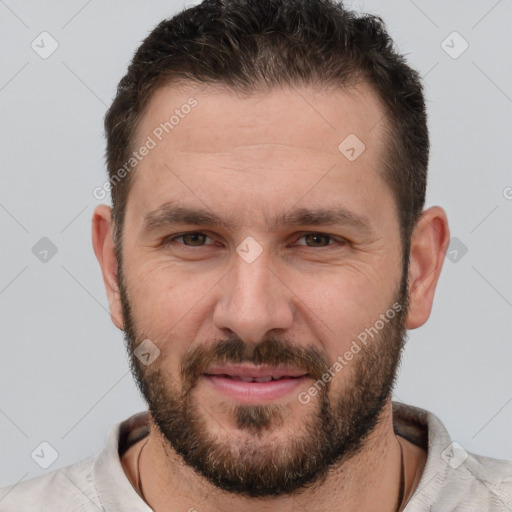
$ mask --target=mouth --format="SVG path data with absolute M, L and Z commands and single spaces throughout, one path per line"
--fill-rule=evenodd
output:
M 304 371 L 282 367 L 243 365 L 230 365 L 232 366 L 214 367 L 210 368 L 203 376 L 207 383 L 217 391 L 241 403 L 257 403 L 274 401 L 287 395 L 304 383 L 309 377 L 308 373 Z
M 296 377 L 284 375 L 278 376 L 269 376 L 253 377 L 238 375 L 222 374 L 218 374 L 214 376 L 216 376 L 235 380 L 239 380 L 245 382 L 266 382 L 285 379 L 292 378 L 299 378 L 301 377 Z M 211 376 L 211 374 L 205 374 Z

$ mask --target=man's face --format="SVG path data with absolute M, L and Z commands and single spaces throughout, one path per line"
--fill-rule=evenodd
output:
M 168 445 L 219 488 L 252 496 L 286 494 L 323 476 L 329 468 L 357 452 L 374 427 L 389 397 L 403 341 L 407 296 L 402 267 L 400 232 L 393 196 L 382 177 L 384 151 L 383 110 L 372 91 L 367 87 L 329 92 L 303 88 L 278 90 L 247 97 L 211 88 L 162 87 L 154 94 L 140 123 L 136 148 L 152 139 L 156 144 L 138 165 L 127 203 L 119 277 L 126 339 L 129 344 L 135 376 L 148 403 L 152 418 Z M 132 354 L 143 339 L 146 347 L 160 355 L 149 365 Z M 160 128 L 178 108 L 181 118 L 168 133 Z M 193 109 L 180 109 L 193 97 L 197 104 Z M 337 212 L 331 222 L 321 213 Z M 185 210 L 205 213 L 200 219 Z M 214 215 L 220 222 L 209 222 Z

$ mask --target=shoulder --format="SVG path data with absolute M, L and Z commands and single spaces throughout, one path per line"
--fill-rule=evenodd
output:
M 471 453 L 451 438 L 441 421 L 431 412 L 413 406 L 393 403 L 398 429 L 408 437 L 423 445 L 427 452 L 427 461 L 419 483 L 405 510 L 407 512 L 426 511 L 475 512 L 493 512 L 512 511 L 512 462 Z
M 102 450 L 98 453 L 75 463 L 28 480 L 23 480 L 8 487 L 0 488 L 0 512 L 93 512 L 120 510 L 127 511 L 150 512 L 150 510 L 140 498 L 126 476 L 121 463 L 120 456 L 132 443 L 148 433 L 147 412 L 141 412 L 133 415 L 126 420 L 112 426 Z
M 407 507 L 405 512 L 428 511 L 475 512 L 502 512 L 512 510 L 512 462 L 485 457 L 461 451 L 455 458 L 441 461 L 437 465 L 432 465 L 420 484 Z
M 96 512 L 103 509 L 94 485 L 93 471 L 95 455 L 73 464 L 27 480 L 0 489 L 0 511 L 5 512 L 54 512 L 58 510 L 65 510 L 69 512 Z
M 486 510 L 493 511 L 512 510 L 512 462 L 488 457 L 471 453 L 467 453 L 467 458 L 456 471 L 461 470 L 457 476 L 462 481 L 462 485 L 467 482 L 471 491 L 472 505 L 474 510 Z M 477 507 L 479 503 L 482 505 L 486 504 L 488 508 Z

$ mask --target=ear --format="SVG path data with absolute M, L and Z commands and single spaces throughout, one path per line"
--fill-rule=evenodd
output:
M 444 261 L 450 238 L 447 216 L 443 209 L 439 207 L 432 207 L 423 211 L 413 231 L 411 242 L 409 270 L 409 308 L 406 323 L 406 329 L 414 329 L 424 324 L 430 316 L 435 291 Z
M 111 208 L 106 205 L 100 205 L 95 208 L 92 220 L 92 242 L 96 256 L 100 265 L 110 307 L 110 312 L 112 321 L 119 329 L 123 330 L 124 326 L 118 281 L 117 271 L 118 265 L 113 238 L 113 221 L 111 213 Z

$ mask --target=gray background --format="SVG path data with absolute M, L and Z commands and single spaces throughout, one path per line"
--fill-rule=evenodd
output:
M 166 1 L 74 0 L 49 2 L 0 0 L 0 106 L 1 110 L 0 193 L 0 300 L 1 322 L 0 393 L 0 486 L 32 477 L 79 460 L 100 450 L 112 425 L 145 407 L 130 377 L 121 334 L 111 323 L 100 271 L 92 249 L 90 232 L 92 211 L 99 202 L 91 192 L 106 181 L 102 119 L 135 48 L 157 22 L 183 8 L 183 3 Z M 398 0 L 382 2 L 347 2 L 347 6 L 382 15 L 400 49 L 425 78 L 432 142 L 428 205 L 439 204 L 447 210 L 452 232 L 451 260 L 446 259 L 430 322 L 410 334 L 395 398 L 430 410 L 439 416 L 454 437 L 466 450 L 512 460 L 512 375 L 511 368 L 512 258 L 512 184 L 511 161 L 512 69 L 510 60 L 512 7 L 511 0 L 450 1 Z M 45 440 L 58 452 L 58 457 L 47 471 L 36 465 L 30 454 Z M 43 262 L 31 250 L 43 236 L 51 240 L 58 252 Z M 48 50 L 51 42 L 37 36 L 47 30 L 60 46 L 45 60 L 31 48 L 32 41 Z M 470 47 L 456 59 L 465 42 L 453 33 L 457 30 Z

